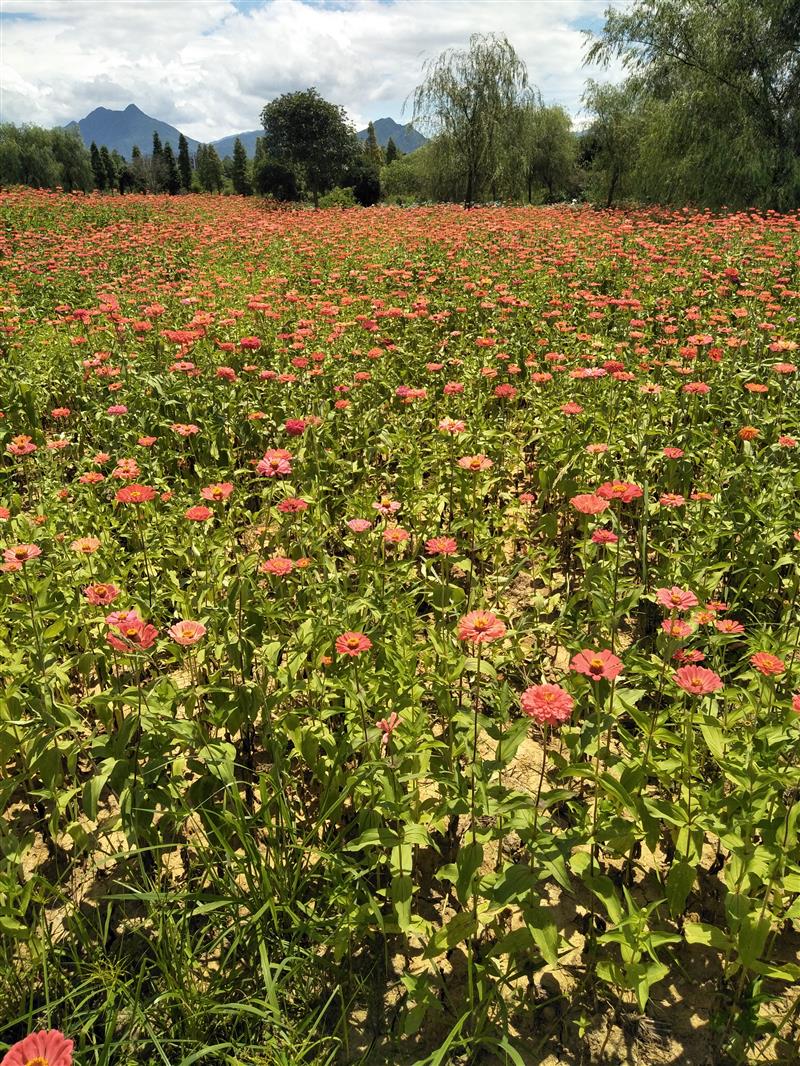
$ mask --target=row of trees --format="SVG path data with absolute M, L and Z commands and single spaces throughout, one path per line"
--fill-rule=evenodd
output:
M 252 163 L 238 139 L 231 159 L 221 160 L 213 146 L 201 146 L 192 159 L 185 138 L 180 139 L 177 156 L 155 136 L 151 156 L 134 149 L 130 161 L 93 144 L 87 154 L 78 137 L 66 131 L 0 126 L 0 183 L 178 193 L 193 190 L 269 195 L 282 200 L 311 199 L 315 205 L 336 186 L 345 188 L 339 202 L 375 203 L 381 197 L 420 200 L 548 202 L 583 195 L 607 205 L 623 200 L 711 206 L 793 208 L 800 205 L 800 3 L 796 0 L 635 0 L 606 12 L 603 34 L 588 41 L 587 63 L 601 64 L 620 59 L 628 75 L 620 85 L 589 81 L 583 98 L 590 122 L 576 134 L 564 109 L 544 106 L 512 44 L 502 35 L 474 35 L 466 49 L 449 49 L 426 64 L 414 96 L 413 121 L 432 134 L 428 145 L 403 158 L 391 142 L 384 154 L 370 125 L 366 142 L 360 143 L 342 108 L 321 98 L 315 89 L 281 95 L 262 110 L 263 131 Z
M 736 207 L 753 206 L 786 210 L 800 206 L 800 3 L 796 0 L 637 0 L 632 5 L 607 11 L 603 34 L 591 43 L 587 60 L 603 65 L 621 59 L 628 76 L 620 86 L 589 84 L 585 99 L 593 118 L 586 145 L 592 161 L 593 195 L 605 204 L 627 197 L 637 201 Z

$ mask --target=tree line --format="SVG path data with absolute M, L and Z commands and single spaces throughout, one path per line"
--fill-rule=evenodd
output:
M 85 148 L 76 132 L 0 125 L 0 183 L 125 192 L 226 192 L 324 204 L 439 201 L 474 203 L 490 201 L 540 203 L 581 197 L 605 206 L 625 202 L 792 209 L 800 205 L 800 3 L 796 0 L 634 0 L 627 7 L 607 10 L 601 35 L 587 35 L 586 64 L 604 65 L 620 60 L 626 77 L 618 84 L 587 80 L 583 100 L 587 120 L 576 129 L 564 108 L 545 105 L 514 48 L 503 34 L 474 35 L 465 49 L 449 49 L 426 63 L 413 97 L 413 123 L 431 134 L 428 144 L 404 157 L 392 141 L 382 150 L 370 122 L 365 142 L 359 141 L 342 108 L 322 98 L 314 88 L 281 95 L 263 108 L 263 132 L 251 161 L 237 138 L 231 158 L 221 159 L 212 145 L 201 145 L 193 156 L 181 134 L 177 154 L 155 134 L 149 155 L 134 147 L 129 161 L 104 146 Z

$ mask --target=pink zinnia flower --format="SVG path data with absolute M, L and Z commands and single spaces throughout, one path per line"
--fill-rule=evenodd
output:
M 618 500 L 624 503 L 629 503 L 643 495 L 641 488 L 633 483 L 621 481 L 614 481 L 604 483 L 597 488 L 596 494 L 607 500 Z
M 41 550 L 36 544 L 20 544 L 4 550 L 3 557 L 6 562 L 11 564 L 15 564 L 20 566 L 26 562 L 41 555 Z
M 287 557 L 281 556 L 276 556 L 262 563 L 260 570 L 273 576 L 285 576 L 292 572 L 295 566 L 293 560 Z
M 185 511 L 185 518 L 192 521 L 201 522 L 206 521 L 212 517 L 214 512 L 209 508 L 203 505 L 196 505 L 189 508 Z
M 455 435 L 459 434 L 465 431 L 466 427 L 464 421 L 447 417 L 439 421 L 437 428 L 439 432 Z
M 110 615 L 106 620 L 116 632 L 108 632 L 107 641 L 117 650 L 124 653 L 147 649 L 152 646 L 158 634 L 157 630 L 153 625 L 144 622 L 135 610 Z M 116 619 L 113 623 L 110 619 Z
M 659 498 L 659 505 L 666 507 L 677 508 L 685 505 L 686 501 L 683 495 L 671 493 L 664 493 Z
M 400 502 L 394 500 L 388 496 L 383 496 L 380 500 L 373 502 L 372 507 L 384 517 L 388 517 L 400 510 L 402 506 Z
M 120 591 L 115 585 L 108 583 L 96 583 L 86 587 L 83 591 L 85 596 L 89 603 L 94 606 L 106 606 L 111 604 L 119 596 Z
M 604 679 L 612 680 L 622 672 L 623 662 L 609 650 L 595 651 L 584 649 L 571 659 L 570 668 L 574 671 L 585 675 L 595 680 Z
M 610 505 L 608 500 L 598 495 L 592 494 L 580 494 L 571 498 L 569 502 L 575 509 L 581 513 L 589 515 L 595 515 L 604 512 Z
M 189 646 L 198 643 L 206 633 L 206 628 L 201 622 L 190 620 L 183 620 L 178 622 L 168 629 L 169 634 L 175 642 L 182 646 Z
M 733 619 L 723 619 L 713 622 L 717 631 L 724 634 L 732 634 L 736 635 L 745 633 L 745 628 L 743 624 Z
M 792 695 L 792 709 L 796 714 L 800 715 L 800 693 Z
M 754 668 L 764 676 L 776 676 L 785 672 L 786 666 L 784 661 L 771 653 L 765 652 L 758 652 L 751 656 L 749 661 Z
M 685 453 L 683 449 L 676 447 L 664 447 L 662 453 L 664 456 L 670 459 L 675 459 L 683 457 Z
M 522 712 L 534 719 L 540 724 L 556 727 L 564 723 L 570 718 L 574 704 L 574 700 L 561 686 L 550 684 L 542 684 L 526 688 L 520 698 Z
M 462 617 L 458 625 L 457 634 L 459 639 L 472 644 L 488 643 L 501 638 L 505 635 L 506 629 L 504 623 L 491 612 L 483 610 L 475 610 Z
M 157 494 L 155 490 L 149 486 L 140 484 L 132 484 L 118 490 L 115 495 L 115 499 L 121 503 L 139 504 L 149 502 L 153 500 Z
M 351 531 L 357 534 L 364 533 L 372 527 L 372 522 L 362 518 L 355 518 L 348 521 L 346 524 Z
M 201 489 L 201 497 L 206 500 L 211 501 L 223 501 L 227 500 L 233 491 L 234 487 L 232 483 L 224 482 L 226 483 L 215 483 Z
M 692 665 L 686 665 L 677 670 L 672 679 L 678 686 L 691 695 L 701 696 L 710 694 L 720 690 L 724 685 L 719 675 L 709 669 Z
M 663 621 L 661 628 L 668 636 L 679 639 L 684 639 L 692 633 L 694 626 L 683 620 L 676 618 L 668 618 Z
M 290 461 L 292 457 L 290 453 L 284 449 L 270 449 L 265 452 L 263 457 L 256 466 L 256 472 L 262 475 L 271 477 L 289 475 L 292 471 L 292 469 Z
M 309 505 L 307 501 L 301 498 L 292 497 L 288 497 L 277 503 L 277 510 L 281 513 L 288 514 L 299 513 L 305 511 Z
M 360 632 L 348 631 L 340 635 L 335 642 L 335 648 L 338 654 L 354 657 L 372 648 L 372 642 L 366 635 Z
M 440 536 L 429 539 L 425 543 L 426 552 L 430 555 L 441 555 L 448 556 L 456 554 L 457 550 L 457 541 L 453 538 L 444 536 Z
M 393 526 L 384 530 L 383 535 L 384 543 L 392 545 L 399 545 L 409 539 L 409 534 L 407 530 L 399 526 Z
M 43 1030 L 30 1034 L 11 1046 L 5 1055 L 0 1066 L 72 1066 L 73 1041 L 68 1039 L 58 1030 Z
M 672 588 L 660 588 L 656 590 L 656 597 L 659 603 L 670 610 L 687 610 L 698 605 L 698 600 L 693 592 L 673 586 Z
M 463 469 L 474 473 L 486 471 L 494 465 L 492 460 L 481 454 L 471 456 L 464 456 L 458 460 L 458 465 Z
M 592 542 L 599 544 L 612 544 L 617 543 L 619 538 L 612 530 L 604 529 L 596 529 L 592 534 L 591 538 Z
M 73 541 L 70 546 L 73 551 L 83 554 L 88 555 L 92 554 L 100 548 L 101 542 L 97 537 L 83 537 Z

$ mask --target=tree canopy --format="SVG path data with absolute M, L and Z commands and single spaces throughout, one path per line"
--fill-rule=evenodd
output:
M 261 115 L 265 133 L 264 141 L 267 155 L 274 161 L 292 168 L 310 192 L 317 207 L 320 195 L 333 187 L 360 153 L 360 146 L 342 108 L 323 99 L 314 87 L 305 90 L 282 95 L 265 106 Z

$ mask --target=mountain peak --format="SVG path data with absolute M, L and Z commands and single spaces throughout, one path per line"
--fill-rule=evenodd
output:
M 410 123 L 402 124 L 389 117 L 373 120 L 372 124 L 374 128 L 377 142 L 381 147 L 385 148 L 390 137 L 400 151 L 407 154 L 426 144 L 428 139 L 418 131 L 413 128 Z M 357 136 L 362 140 L 366 139 L 368 131 L 365 129 L 357 132 Z

